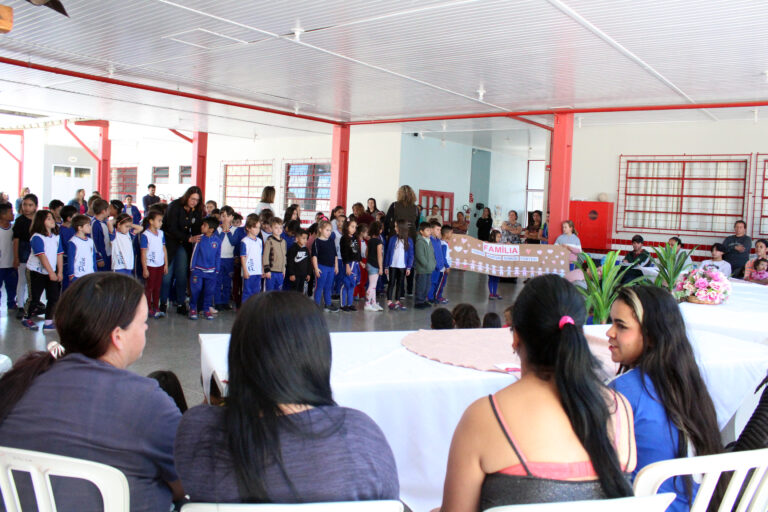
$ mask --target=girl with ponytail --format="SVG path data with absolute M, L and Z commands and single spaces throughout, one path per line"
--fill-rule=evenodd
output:
M 465 412 L 455 432 L 450 451 L 441 512 L 484 510 L 501 505 L 626 497 L 633 494 L 627 475 L 636 467 L 632 411 L 624 397 L 605 386 L 599 363 L 590 351 L 582 330 L 586 315 L 584 300 L 573 285 L 556 275 L 546 275 L 531 280 L 520 293 L 512 312 L 513 347 L 521 359 L 521 376 L 519 380 L 490 396 L 476 401 Z
M 636 414 L 638 462 L 634 475 L 647 465 L 658 461 L 689 456 L 717 454 L 722 450 L 715 408 L 699 371 L 679 308 L 669 292 L 654 286 L 635 286 L 621 290 L 611 309 L 612 326 L 607 332 L 613 361 L 621 364 L 619 375 L 610 386 L 625 395 Z M 659 492 L 675 492 L 677 497 L 667 510 L 675 512 L 688 511 L 698 488 L 690 477 L 670 479 L 661 486 Z

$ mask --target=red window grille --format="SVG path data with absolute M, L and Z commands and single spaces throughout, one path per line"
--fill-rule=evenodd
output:
M 179 166 L 179 184 L 192 184 L 192 166 Z
M 768 154 L 757 153 L 756 158 L 756 184 L 754 192 L 755 202 L 754 208 L 755 226 L 757 226 L 752 228 L 754 233 L 758 233 L 758 236 L 763 237 L 768 236 Z
M 110 178 L 110 197 L 116 199 L 123 200 L 126 195 L 131 195 L 136 201 L 137 185 L 137 167 L 119 167 L 111 169 Z
M 326 213 L 330 211 L 331 169 L 331 163 L 326 161 L 318 162 L 297 161 L 285 163 L 285 180 L 284 209 L 293 204 L 298 204 L 303 212 L 309 213 L 321 211 Z
M 164 167 L 160 166 L 161 167 L 152 167 L 152 183 L 157 184 L 169 184 L 169 167 L 165 166 Z
M 262 192 L 265 186 L 273 185 L 273 161 L 253 161 L 224 163 L 224 204 L 230 206 L 237 212 L 244 216 L 254 211 L 261 198 Z
M 732 233 L 734 221 L 744 218 L 746 203 L 746 187 L 752 154 L 737 155 L 621 155 L 616 221 L 617 232 L 686 233 L 704 236 L 720 236 Z
M 450 192 L 426 190 L 419 190 L 419 204 L 422 208 L 424 213 L 422 217 L 426 217 L 432 214 L 431 208 L 436 205 L 439 207 L 439 211 L 444 223 L 453 223 L 453 217 L 454 193 Z

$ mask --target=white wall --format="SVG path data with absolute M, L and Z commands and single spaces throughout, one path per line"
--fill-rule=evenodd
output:
M 459 208 L 469 200 L 472 152 L 471 146 L 448 141 L 443 143 L 438 139 L 430 137 L 420 138 L 407 133 L 402 135 L 399 185 L 407 184 L 413 188 L 417 195 L 420 189 L 450 192 L 454 192 L 454 218 Z
M 494 219 L 494 225 L 498 226 L 507 219 L 507 212 L 513 209 L 517 211 L 521 224 L 523 224 L 526 196 L 527 156 L 516 155 L 498 152 L 491 152 L 491 184 L 489 198 L 489 203 Z
M 388 205 L 396 199 L 397 189 L 400 185 L 401 165 L 401 149 L 402 135 L 400 125 L 356 126 L 351 128 L 347 198 L 348 210 L 356 202 L 360 202 L 367 206 L 368 197 L 374 197 L 380 210 L 386 211 Z
M 598 126 L 574 128 L 571 192 L 571 198 L 575 200 L 596 200 L 599 192 L 607 193 L 611 201 L 616 202 L 619 173 L 619 155 L 744 154 L 762 152 L 768 152 L 768 122 L 736 121 L 706 121 L 693 123 L 637 124 Z M 683 242 L 710 245 L 719 238 L 683 236 Z M 646 235 L 649 240 L 666 241 L 668 234 Z M 748 234 L 753 231 L 751 209 L 746 219 L 749 225 Z M 631 234 L 624 233 L 614 234 L 614 238 L 630 238 Z M 749 180 L 749 187 L 754 188 L 754 180 Z M 748 200 L 750 209 L 753 203 Z

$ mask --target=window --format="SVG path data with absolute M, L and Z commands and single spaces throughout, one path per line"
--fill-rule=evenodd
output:
M 90 179 L 92 175 L 92 168 L 76 167 L 61 165 L 53 165 L 53 174 L 55 177 L 72 178 L 81 178 Z
M 165 166 L 166 167 L 152 167 L 152 183 L 157 184 L 169 184 L 169 167 Z
M 127 195 L 131 195 L 136 203 L 137 183 L 137 167 L 120 167 L 111 169 L 110 184 L 110 197 L 121 200 Z
M 723 235 L 731 233 L 734 222 L 743 218 L 745 211 L 745 188 L 751 155 L 729 155 L 627 156 L 622 155 L 620 161 L 619 200 L 617 206 L 617 231 L 645 231 L 673 234 L 682 232 L 704 235 Z
M 454 193 L 428 190 L 419 190 L 419 205 L 423 208 L 424 214 L 424 218 L 432 214 L 431 208 L 436 205 L 440 208 L 439 212 L 443 220 L 440 224 L 451 223 L 453 220 L 452 216 L 453 212 Z
M 269 185 L 273 185 L 273 161 L 268 161 L 256 162 L 228 163 L 224 164 L 224 203 L 243 215 L 253 212 L 260 201 L 263 188 Z
M 532 213 L 537 210 L 543 212 L 544 208 L 545 167 L 545 160 L 528 160 L 526 194 L 526 214 L 524 219 L 531 220 Z
M 192 166 L 179 166 L 179 184 L 192 184 Z
M 758 153 L 756 160 L 757 164 L 756 169 L 757 179 L 757 183 L 755 191 L 755 199 L 756 201 L 754 209 L 755 221 L 754 223 L 757 227 L 753 231 L 763 238 L 768 236 L 768 154 L 764 154 Z
M 299 204 L 301 210 L 306 212 L 329 211 L 331 207 L 330 202 L 331 168 L 330 163 L 309 163 L 295 162 L 297 163 L 286 163 L 284 208 L 294 203 Z

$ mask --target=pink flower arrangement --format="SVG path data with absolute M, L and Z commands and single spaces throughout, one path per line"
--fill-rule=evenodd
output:
M 731 285 L 726 276 L 713 266 L 708 266 L 703 269 L 695 269 L 680 275 L 675 285 L 674 294 L 677 298 L 682 299 L 692 296 L 700 301 L 715 304 L 719 304 L 725 301 L 729 297 L 731 289 Z

